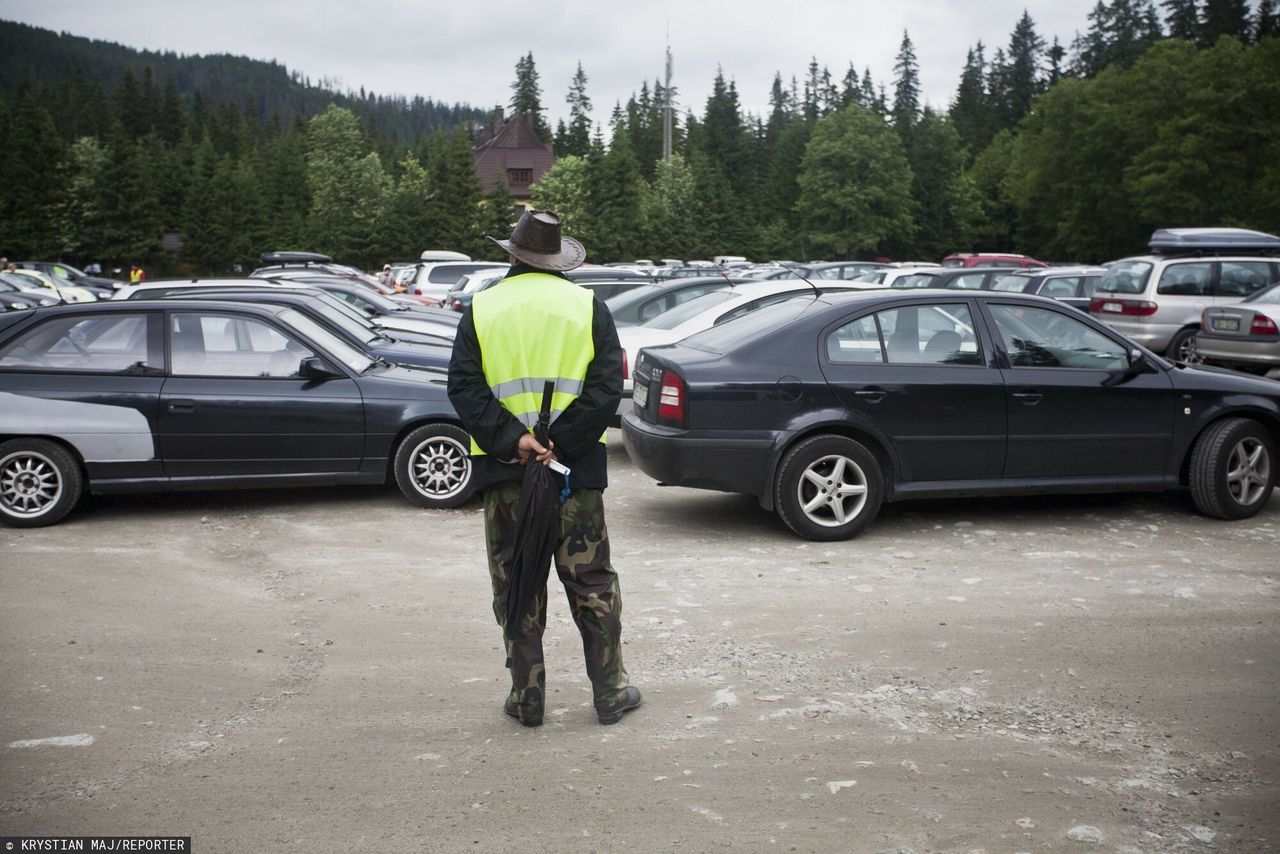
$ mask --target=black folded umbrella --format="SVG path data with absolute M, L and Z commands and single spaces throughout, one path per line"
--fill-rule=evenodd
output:
M 538 593 L 546 588 L 551 560 L 558 542 L 560 530 L 559 486 L 551 469 L 531 458 L 525 468 L 511 562 L 508 572 L 507 611 L 507 631 L 509 636 L 518 633 L 523 618 L 531 616 Z M 545 383 L 540 412 L 534 435 L 543 447 L 549 447 L 550 408 L 555 384 L 549 381 Z

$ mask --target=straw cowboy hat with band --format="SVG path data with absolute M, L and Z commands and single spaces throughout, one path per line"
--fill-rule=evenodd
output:
M 527 210 L 515 225 L 510 240 L 502 240 L 486 235 L 488 239 L 500 246 L 511 256 L 535 268 L 554 271 L 567 271 L 579 266 L 585 261 L 585 250 L 581 243 L 572 237 L 562 236 L 560 216 L 550 211 L 538 210 Z

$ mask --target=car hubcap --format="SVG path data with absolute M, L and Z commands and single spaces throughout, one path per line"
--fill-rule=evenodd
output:
M 1197 364 L 1204 361 L 1198 352 L 1196 335 L 1192 334 L 1187 336 L 1179 345 L 1175 356 L 1176 360 L 1189 364 Z
M 837 527 L 845 524 L 857 517 L 866 504 L 868 491 L 866 477 L 863 471 L 852 459 L 839 455 L 829 455 L 816 460 L 805 469 L 797 486 L 797 495 L 801 509 L 809 520 L 824 527 Z
M 424 495 L 437 499 L 445 499 L 455 496 L 464 488 L 470 477 L 471 461 L 468 448 L 452 438 L 437 435 L 426 440 L 415 449 L 411 459 L 411 473 L 415 487 Z
M 1234 500 L 1241 505 L 1252 505 L 1263 498 L 1270 482 L 1270 459 L 1266 447 L 1260 440 L 1253 438 L 1245 438 L 1236 445 L 1229 458 L 1227 472 L 1227 486 Z
M 40 454 L 28 451 L 11 454 L 0 460 L 0 508 L 10 515 L 24 517 L 33 517 L 41 515 L 54 505 L 62 495 L 63 484 L 52 461 Z

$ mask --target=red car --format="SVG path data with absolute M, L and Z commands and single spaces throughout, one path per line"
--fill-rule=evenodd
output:
M 1050 266 L 1043 262 L 1025 255 L 1002 253 L 957 253 L 948 256 L 942 260 L 942 267 L 1010 267 L 1037 268 Z

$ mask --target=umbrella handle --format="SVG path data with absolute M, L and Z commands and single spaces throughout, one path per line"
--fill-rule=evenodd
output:
M 538 425 L 541 429 L 540 433 L 538 436 L 539 441 L 545 444 L 549 438 L 549 427 L 553 393 L 554 393 L 554 382 L 547 380 L 544 385 L 541 407 L 539 414 Z

